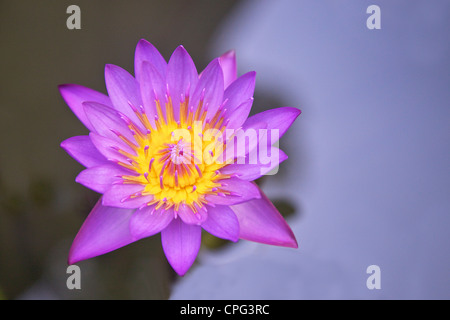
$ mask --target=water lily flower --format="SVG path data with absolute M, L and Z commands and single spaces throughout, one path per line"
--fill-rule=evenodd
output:
M 237 77 L 235 52 L 231 51 L 215 59 L 199 74 L 193 61 L 182 45 L 178 47 L 167 62 L 153 45 L 145 40 L 140 40 L 135 50 L 135 77 L 116 65 L 105 65 L 105 79 L 108 95 L 80 85 L 68 84 L 59 86 L 60 93 L 70 108 L 89 131 L 89 135 L 70 137 L 60 145 L 76 160 L 86 167 L 76 178 L 77 182 L 101 194 L 100 198 L 81 227 L 70 249 L 68 263 L 71 264 L 106 253 L 141 239 L 160 233 L 163 249 L 169 263 L 179 275 L 184 275 L 195 261 L 200 248 L 202 229 L 214 236 L 236 242 L 242 239 L 273 245 L 297 248 L 297 243 L 294 234 L 276 208 L 253 181 L 271 170 L 288 157 L 274 145 L 300 114 L 300 110 L 290 107 L 272 109 L 249 117 L 255 85 L 255 72 L 249 72 Z M 276 161 L 266 161 L 269 153 Z

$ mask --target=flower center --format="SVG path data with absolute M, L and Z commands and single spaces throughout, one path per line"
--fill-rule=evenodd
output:
M 200 102 L 196 109 L 192 107 L 188 108 L 189 98 L 180 103 L 180 111 L 179 120 L 175 121 L 173 105 L 169 96 L 165 103 L 164 114 L 160 101 L 156 100 L 157 113 L 152 124 L 141 106 L 137 108 L 130 104 L 140 121 L 138 125 L 121 115 L 133 134 L 135 142 L 129 140 L 118 132 L 118 136 L 133 150 L 134 154 L 120 150 L 118 151 L 127 158 L 127 162 L 116 162 L 120 165 L 132 171 L 132 174 L 122 176 L 122 184 L 138 184 L 144 186 L 143 190 L 132 195 L 130 199 L 142 196 L 152 195 L 153 199 L 147 205 L 156 204 L 157 209 L 163 206 L 167 209 L 174 206 L 177 211 L 181 204 L 187 204 L 195 213 L 206 203 L 205 196 L 209 194 L 229 194 L 221 188 L 220 180 L 227 179 L 230 175 L 220 174 L 219 169 L 226 165 L 221 159 L 224 144 L 222 140 L 222 134 L 226 128 L 221 107 L 214 116 L 206 121 L 207 111 L 202 109 L 203 101 Z

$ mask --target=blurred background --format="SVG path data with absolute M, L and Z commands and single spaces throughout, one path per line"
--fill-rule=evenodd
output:
M 450 125 L 450 2 L 444 0 L 390 1 L 236 0 L 226 1 L 196 0 L 144 1 L 130 0 L 62 1 L 0 0 L 1 71 L 0 103 L 0 299 L 450 299 L 450 293 Z M 245 241 L 230 245 L 211 237 L 204 236 L 201 252 L 195 264 L 184 278 L 176 276 L 165 259 L 158 236 L 142 240 L 105 255 L 79 263 L 82 274 L 81 290 L 67 290 L 67 257 L 71 242 L 99 195 L 75 183 L 74 179 L 82 167 L 59 147 L 61 140 L 88 133 L 59 96 L 57 85 L 74 82 L 106 93 L 103 75 L 105 63 L 117 64 L 133 73 L 134 48 L 141 37 L 153 43 L 167 60 L 178 45 L 183 44 L 201 70 L 213 58 L 230 49 L 236 49 L 239 75 L 251 70 L 258 71 L 253 113 L 286 105 L 300 108 L 303 112 L 279 144 L 289 156 L 276 175 L 263 177 L 258 183 L 287 219 L 300 243 L 298 250 L 261 245 Z M 68 30 L 66 8 L 74 3 L 81 8 L 81 30 Z M 381 30 L 369 30 L 366 25 L 368 5 L 377 4 L 381 10 Z M 381 290 L 369 290 L 366 285 L 369 265 L 379 265 L 381 272 Z

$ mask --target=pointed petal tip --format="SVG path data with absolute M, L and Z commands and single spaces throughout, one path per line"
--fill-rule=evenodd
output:
M 219 57 L 214 59 L 210 62 L 211 67 L 213 67 L 217 69 L 219 69 L 221 70 L 219 71 L 223 73 L 222 68 L 220 63 L 220 59 Z M 218 70 L 217 72 L 219 72 Z
M 293 243 L 291 247 L 290 245 L 291 248 L 298 249 L 298 243 L 296 239 L 295 238 L 294 236 L 294 243 Z
M 81 86 L 77 84 L 72 84 L 66 83 L 64 84 L 59 84 L 57 87 L 61 94 L 62 94 L 67 91 L 71 90 L 71 88 L 74 88 L 81 87 Z
M 67 87 L 71 86 L 71 84 L 59 84 L 57 87 L 60 93 L 62 93 L 62 91 L 66 90 Z
M 85 90 L 91 90 L 88 88 L 84 88 L 83 86 L 75 84 L 59 84 L 57 87 L 59 92 L 68 105 L 70 106 L 70 102 L 73 100 L 72 96 L 77 96 L 80 91 Z
M 293 248 L 298 248 L 298 243 L 292 230 L 284 218 L 273 204 L 261 190 L 261 199 L 248 201 L 231 207 L 239 220 L 240 230 L 240 238 L 246 240 L 272 245 Z
M 135 70 L 135 78 L 138 79 L 142 76 L 141 65 L 143 61 L 147 61 L 154 65 L 154 66 L 162 76 L 165 76 L 167 67 L 167 62 L 155 46 L 150 42 L 145 39 L 141 39 L 136 45 L 134 66 Z
M 173 270 L 178 274 L 178 276 L 182 277 L 186 274 L 189 269 L 188 267 L 188 269 L 184 268 L 180 268 L 172 266 Z
M 141 38 L 138 42 L 137 44 L 139 45 L 143 44 L 147 45 L 148 44 L 152 45 L 149 41 L 143 38 Z
M 104 67 L 105 73 L 105 75 L 110 75 L 111 73 L 118 72 L 116 73 L 128 72 L 128 71 L 121 67 L 117 65 L 113 64 L 105 64 L 105 69 Z
M 65 150 L 68 151 L 66 150 L 67 146 L 67 139 L 65 140 L 60 143 L 60 147 Z
M 192 266 L 198 254 L 201 244 L 201 227 L 199 226 L 186 224 L 179 219 L 173 219 L 171 223 L 163 230 L 161 232 L 161 241 L 164 252 L 168 262 L 179 276 L 183 276 Z
M 233 49 L 231 49 L 227 51 L 220 56 L 223 57 L 227 57 L 232 58 L 236 56 L 236 51 Z
M 111 78 L 113 78 L 114 71 L 119 67 L 112 64 L 105 64 L 104 71 L 105 82 L 106 81 L 107 81 Z
M 284 107 L 287 108 L 291 110 L 292 110 L 292 111 L 295 116 L 295 118 L 299 116 L 302 112 L 303 111 L 299 109 L 294 107 Z
M 295 236 L 291 241 L 281 242 L 277 242 L 269 243 L 271 242 L 263 243 L 267 245 L 271 245 L 275 246 L 288 248 L 293 249 L 298 249 L 298 244 L 295 238 Z
M 191 64 L 195 66 L 195 62 L 193 60 L 191 56 L 187 50 L 183 45 L 179 45 L 173 52 L 169 60 L 169 64 L 170 62 L 170 60 L 174 60 L 181 59 L 181 62 L 186 64 Z
M 105 73 L 107 73 L 116 68 L 117 68 L 117 66 L 113 64 L 105 64 L 105 69 L 104 67 Z
M 88 257 L 83 257 L 81 253 L 80 255 L 80 250 L 77 250 L 77 246 L 75 241 L 74 241 L 71 246 L 69 250 L 69 254 L 67 260 L 68 265 L 72 265 L 76 264 L 81 261 L 88 259 L 90 258 Z
M 283 240 L 281 241 L 276 241 L 273 243 L 267 243 L 273 245 L 283 247 L 295 249 L 298 249 L 298 243 L 296 238 L 292 230 L 286 221 L 286 223 L 287 227 L 286 234 Z
M 298 243 L 296 238 L 291 229 L 291 237 L 290 241 L 286 241 L 286 242 L 282 244 L 277 244 L 280 246 L 286 247 L 289 248 L 298 249 Z
M 246 79 L 253 89 L 254 91 L 254 88 L 256 80 L 256 71 L 250 71 L 240 76 L 244 79 Z
M 175 53 L 181 53 L 179 52 L 183 53 L 188 54 L 187 50 L 186 49 L 183 45 L 179 45 L 179 47 L 178 45 L 174 51 L 173 50 L 172 56 Z
M 284 111 L 289 111 L 293 113 L 294 114 L 300 115 L 302 112 L 301 110 L 296 107 L 286 106 L 282 107 L 278 108 L 278 109 L 282 109 Z M 277 109 L 276 107 L 275 109 L 271 109 L 273 110 L 277 110 Z

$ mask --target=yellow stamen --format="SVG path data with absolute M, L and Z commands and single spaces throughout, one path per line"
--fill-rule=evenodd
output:
M 220 180 L 230 177 L 226 175 L 218 174 L 218 170 L 226 164 L 216 162 L 223 148 L 223 143 L 217 138 L 217 134 L 223 134 L 226 127 L 222 125 L 224 120 L 220 110 L 210 121 L 205 122 L 207 111 L 202 109 L 203 105 L 202 98 L 196 108 L 189 107 L 189 101 L 188 97 L 178 105 L 180 109 L 179 120 L 175 119 L 174 108 L 171 97 L 167 96 L 164 112 L 160 100 L 155 101 L 157 115 L 152 126 L 142 108 L 134 110 L 144 130 L 132 123 L 128 126 L 135 134 L 136 145 L 123 136 L 119 135 L 122 140 L 135 151 L 136 156 L 120 149 L 119 152 L 129 159 L 130 164 L 122 162 L 117 163 L 137 174 L 122 176 L 122 184 L 140 184 L 145 186 L 139 195 L 153 195 L 152 200 L 147 203 L 148 206 L 155 205 L 155 209 L 166 209 L 173 208 L 178 211 L 181 205 L 186 205 L 195 213 L 207 203 L 205 196 L 209 194 L 227 193 L 221 189 Z M 209 139 L 214 138 L 214 142 L 205 142 L 205 136 Z M 208 161 L 203 161 L 205 155 Z M 182 131 L 181 137 L 177 134 Z M 212 129 L 214 134 L 209 133 Z

